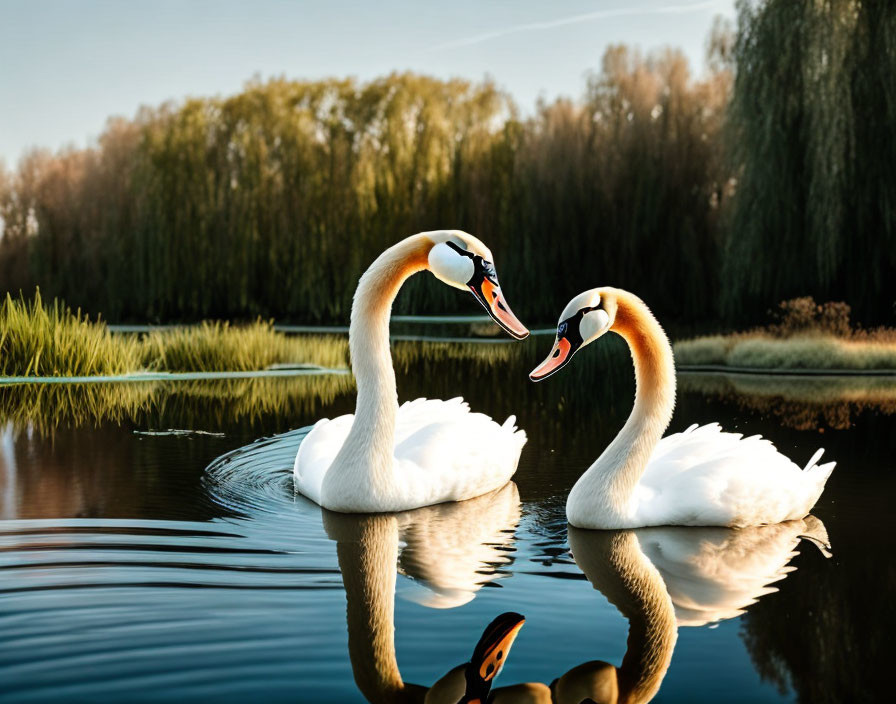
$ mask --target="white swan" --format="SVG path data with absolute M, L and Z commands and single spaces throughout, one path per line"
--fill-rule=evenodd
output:
M 672 350 L 664 331 L 644 303 L 631 293 L 611 287 L 589 290 L 572 299 L 561 316 L 554 347 L 547 359 L 529 375 L 534 382 L 546 378 L 567 364 L 578 350 L 611 330 L 622 336 L 630 347 L 636 375 L 636 396 L 633 411 L 619 434 L 572 488 L 567 501 L 568 522 L 580 528 L 611 529 L 666 525 L 717 526 L 737 527 L 774 523 L 805 517 L 818 500 L 835 463 L 817 464 L 823 450 L 816 451 L 803 470 L 779 452 L 769 440 L 723 432 L 717 424 L 697 427 L 660 439 L 672 418 L 675 396 L 675 372 Z
M 361 277 L 353 300 L 349 337 L 351 358 L 358 391 L 355 414 L 319 421 L 301 444 L 293 465 L 296 489 L 326 509 L 342 512 L 396 512 L 444 502 L 469 499 L 504 485 L 514 474 L 526 436 L 515 428 L 513 415 L 500 426 L 484 414 L 472 413 L 460 397 L 447 401 L 419 399 L 398 407 L 394 372 L 389 347 L 389 322 L 391 305 L 402 283 L 413 274 L 426 268 L 447 284 L 463 290 L 470 289 L 497 323 L 518 340 L 526 337 L 529 331 L 517 320 L 503 299 L 489 250 L 477 238 L 460 231 L 434 231 L 411 236 L 383 252 Z

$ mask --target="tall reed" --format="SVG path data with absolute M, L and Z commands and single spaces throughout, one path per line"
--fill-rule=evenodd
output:
M 0 306 L 0 374 L 7 376 L 66 376 L 111 375 L 133 371 L 140 368 L 140 346 L 137 338 L 112 334 L 101 320 L 91 321 L 79 310 L 72 311 L 55 299 L 50 307 L 44 305 L 39 290 L 30 302 L 22 298 L 14 299 L 8 294 Z

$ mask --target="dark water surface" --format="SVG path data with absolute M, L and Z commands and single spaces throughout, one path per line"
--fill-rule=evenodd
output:
M 300 702 L 423 701 L 425 689 L 469 657 L 483 627 L 501 611 L 518 611 L 528 618 L 497 684 L 526 683 L 530 695 L 554 681 L 557 701 L 607 673 L 596 661 L 613 663 L 648 690 L 662 683 L 656 702 L 887 701 L 896 573 L 893 512 L 896 388 L 883 381 L 744 379 L 681 375 L 678 406 L 670 432 L 711 420 L 744 434 L 762 433 L 800 465 L 821 445 L 839 464 L 814 514 L 820 523 L 737 531 L 683 528 L 611 533 L 568 531 L 563 506 L 569 488 L 623 424 L 634 392 L 630 364 L 616 345 L 582 354 L 567 372 L 535 387 L 524 376 L 545 351 L 536 341 L 529 345 L 417 346 L 397 361 L 400 398 L 465 396 L 473 408 L 501 420 L 513 412 L 530 435 L 513 485 L 474 501 L 385 516 L 330 515 L 292 491 L 291 467 L 301 430 L 218 458 L 250 442 L 352 410 L 354 395 L 350 377 L 126 384 L 55 389 L 27 385 L 0 389 L 0 702 L 281 701 Z M 827 529 L 833 556 L 798 535 Z M 655 613 L 668 594 L 674 603 L 677 628 Z M 648 668 L 646 655 L 669 666 Z

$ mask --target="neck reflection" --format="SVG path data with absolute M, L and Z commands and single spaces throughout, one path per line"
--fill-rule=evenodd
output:
M 801 520 L 744 529 L 689 527 L 648 528 L 622 531 L 598 531 L 569 528 L 569 544 L 575 560 L 591 584 L 607 598 L 629 622 L 626 654 L 618 667 L 601 660 L 586 661 L 566 671 L 548 686 L 537 682 L 518 683 L 493 689 L 489 702 L 545 702 L 575 704 L 591 699 L 595 704 L 649 702 L 657 695 L 670 664 L 680 627 L 703 626 L 736 617 L 763 596 L 776 590 L 775 584 L 796 568 L 790 564 L 803 537 L 816 544 L 827 556 L 827 534 L 821 520 L 811 516 Z M 508 550 L 521 513 L 516 485 L 510 484 L 494 493 L 461 503 L 432 506 L 401 514 L 351 515 L 324 512 L 324 523 L 330 538 L 335 540 L 346 593 L 349 653 L 356 685 L 369 702 L 460 702 L 465 694 L 465 662 L 452 668 L 429 688 L 403 681 L 395 653 L 394 600 L 397 571 L 413 579 L 421 586 L 414 600 L 434 608 L 451 608 L 471 601 L 484 583 L 499 576 L 500 567 L 509 563 Z
M 400 673 L 395 651 L 394 602 L 397 571 L 415 580 L 419 588 L 413 596 L 415 601 L 434 608 L 450 608 L 470 602 L 483 584 L 500 576 L 500 569 L 511 562 L 510 551 L 520 514 L 520 503 L 516 484 L 510 483 L 499 490 L 464 502 L 439 504 L 397 514 L 352 515 L 323 511 L 327 535 L 337 543 L 338 560 L 346 593 L 349 655 L 356 684 L 367 700 L 375 704 L 390 702 L 459 702 L 465 691 L 464 664 L 453 668 L 430 688 L 405 682 Z

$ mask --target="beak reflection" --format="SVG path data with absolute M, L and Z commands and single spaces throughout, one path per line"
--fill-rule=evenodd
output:
M 507 612 L 500 615 L 486 627 L 465 670 L 466 690 L 461 702 L 480 703 L 487 702 L 492 682 L 502 669 L 514 641 L 525 622 L 525 618 L 516 612 Z

